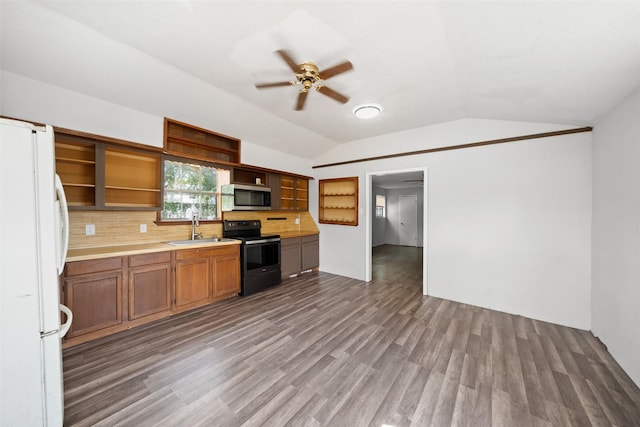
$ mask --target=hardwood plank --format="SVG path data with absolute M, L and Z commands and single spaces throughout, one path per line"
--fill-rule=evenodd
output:
M 162 425 L 180 426 L 243 425 L 334 426 L 483 425 L 553 426 L 560 425 L 640 425 L 640 391 L 597 339 L 589 332 L 421 295 L 421 248 L 375 247 L 373 281 L 368 283 L 321 272 L 304 275 L 250 297 L 236 297 L 65 350 L 63 354 L 65 390 L 65 426 L 133 426 Z

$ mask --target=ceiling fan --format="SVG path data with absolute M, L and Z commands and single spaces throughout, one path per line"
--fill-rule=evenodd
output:
M 296 105 L 295 110 L 299 111 L 303 109 L 308 93 L 313 88 L 324 95 L 344 104 L 350 99 L 346 96 L 324 85 L 323 82 L 328 79 L 342 73 L 353 69 L 353 65 L 348 61 L 343 62 L 327 69 L 320 71 L 317 65 L 313 61 L 308 61 L 298 64 L 294 61 L 287 51 L 283 50 L 276 51 L 295 74 L 296 79 L 292 81 L 288 81 L 271 83 L 265 83 L 255 84 L 256 88 L 260 89 L 294 85 L 292 86 L 301 85 Z

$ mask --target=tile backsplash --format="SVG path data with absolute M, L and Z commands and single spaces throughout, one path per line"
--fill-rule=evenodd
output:
M 191 237 L 191 224 L 175 225 L 165 225 L 159 226 L 155 224 L 156 213 L 152 211 L 70 211 L 70 249 L 140 243 L 145 243 L 187 239 Z M 204 238 L 209 238 L 216 234 L 222 238 L 222 223 L 203 223 L 195 230 L 202 233 Z M 95 225 L 95 236 L 85 236 L 86 225 Z M 140 224 L 146 224 L 146 233 L 140 232 Z
M 175 225 L 155 225 L 156 213 L 152 211 L 70 211 L 70 249 L 76 249 L 92 247 L 107 246 L 189 239 L 191 235 L 191 224 Z M 262 234 L 281 234 L 301 232 L 318 232 L 318 227 L 309 212 L 273 211 L 257 211 L 253 212 L 226 212 L 223 216 L 227 219 L 260 219 L 262 223 Z M 223 232 L 221 223 L 203 223 L 195 230 L 202 233 L 204 238 L 210 238 L 216 235 L 222 239 Z M 95 225 L 95 235 L 86 236 L 86 225 Z M 146 232 L 139 232 L 142 224 L 146 225 Z

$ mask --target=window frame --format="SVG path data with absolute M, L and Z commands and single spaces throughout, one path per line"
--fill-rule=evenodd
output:
M 165 192 L 165 188 L 164 184 L 165 180 L 165 161 L 170 161 L 190 164 L 194 164 L 206 167 L 220 169 L 228 170 L 231 177 L 233 174 L 233 167 L 229 165 L 211 162 L 185 157 L 163 154 L 161 157 L 160 168 L 161 192 L 160 196 L 161 200 L 161 205 L 159 210 L 157 211 L 155 224 L 160 225 L 178 225 L 191 224 L 190 219 L 178 219 L 174 220 L 170 219 L 166 219 L 161 216 L 164 209 Z M 211 224 L 216 223 L 221 223 L 223 219 L 221 214 L 220 218 L 212 219 L 200 218 L 198 222 Z M 221 199 L 219 198 L 217 203 L 221 204 Z
M 375 204 L 374 217 L 377 219 L 385 219 L 386 217 L 386 195 L 379 194 L 375 194 Z M 383 199 L 383 204 L 381 205 L 378 204 L 378 199 L 379 197 Z M 379 208 L 382 208 L 382 213 L 380 216 L 378 213 Z

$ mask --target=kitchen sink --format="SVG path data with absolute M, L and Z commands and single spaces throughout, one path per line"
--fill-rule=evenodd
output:
M 208 243 L 227 242 L 232 241 L 235 239 L 224 238 L 220 239 L 220 238 L 216 239 L 212 238 L 204 238 L 206 239 L 186 240 L 168 241 L 165 243 L 172 245 L 177 246 L 197 244 Z

